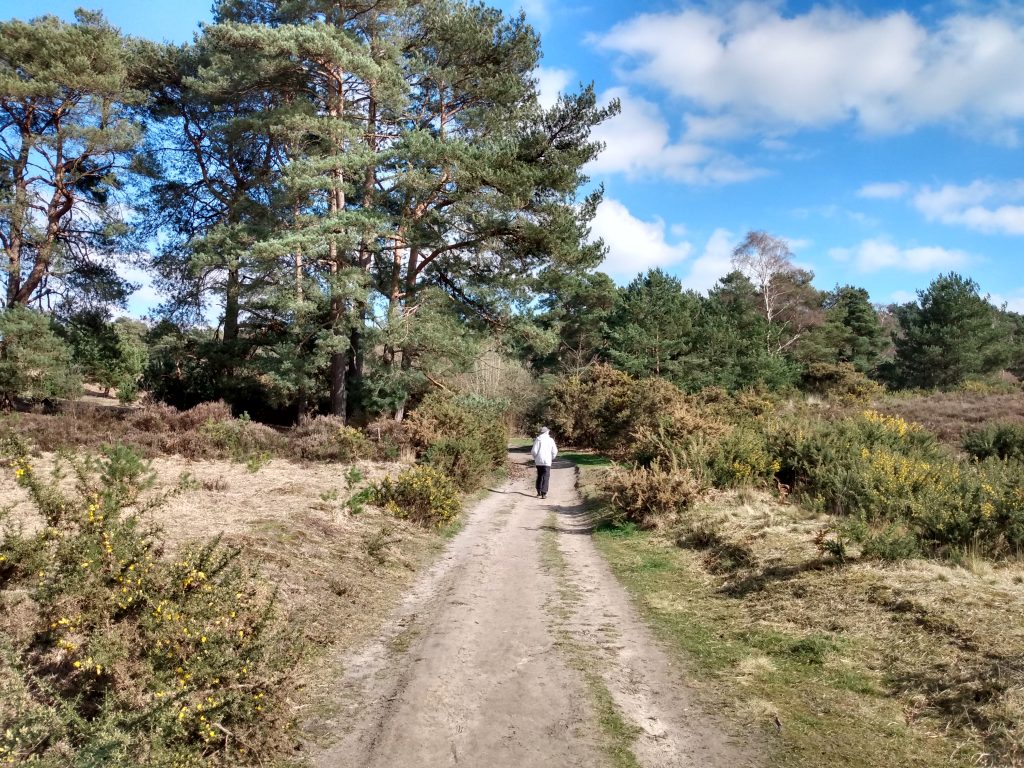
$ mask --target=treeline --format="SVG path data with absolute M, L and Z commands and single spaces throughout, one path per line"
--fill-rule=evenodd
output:
M 581 368 L 592 362 L 605 362 L 636 377 L 662 376 L 689 393 L 716 386 L 731 391 L 754 389 L 777 391 L 797 388 L 823 394 L 867 395 L 882 384 L 893 389 L 955 388 L 969 382 L 991 383 L 1003 373 L 1019 374 L 1024 368 L 1024 317 L 991 305 L 973 280 L 955 273 L 937 276 L 910 304 L 875 307 L 865 289 L 847 285 L 823 292 L 812 285 L 813 274 L 795 267 L 785 242 L 762 232 L 753 232 L 734 250 L 733 271 L 721 278 L 706 296 L 685 288 L 678 279 L 658 269 L 642 274 L 621 290 L 600 272 L 571 280 L 538 320 L 557 337 L 550 352 L 536 354 L 533 361 L 543 368 Z
M 733 269 L 706 296 L 685 289 L 676 278 L 654 269 L 621 289 L 597 269 L 605 249 L 588 235 L 601 190 L 585 195 L 584 168 L 602 149 L 590 132 L 618 108 L 598 103 L 590 86 L 542 108 L 533 75 L 541 54 L 539 39 L 523 18 L 452 0 L 344 4 L 233 0 L 216 4 L 213 19 L 188 46 L 169 46 L 123 36 L 99 15 L 80 11 L 74 24 L 51 18 L 0 23 L 0 244 L 4 248 L 6 308 L 0 316 L 0 393 L 5 401 L 67 396 L 83 376 L 131 401 L 140 388 L 181 409 L 220 398 L 258 418 L 290 422 L 320 412 L 361 424 L 383 415 L 399 418 L 428 391 L 442 389 L 494 351 L 542 375 L 604 362 L 637 377 L 662 376 L 688 392 L 707 388 L 867 393 L 879 383 L 898 388 L 951 387 L 1022 367 L 1021 317 L 990 306 L 973 281 L 956 274 L 940 276 L 910 304 L 877 309 L 863 289 L 844 285 L 823 293 L 812 285 L 812 274 L 795 266 L 784 240 L 754 231 L 734 250 Z M 166 298 L 146 324 L 113 317 L 134 290 L 129 274 L 145 274 Z
M 601 247 L 587 242 L 587 224 L 601 196 L 579 197 L 584 167 L 600 150 L 589 131 L 617 108 L 597 105 L 592 87 L 542 108 L 533 75 L 540 57 L 539 39 L 522 16 L 507 18 L 496 8 L 447 0 L 420 2 L 293 3 L 232 0 L 216 4 L 213 20 L 189 46 L 170 46 L 124 37 L 98 14 L 79 12 L 75 24 L 49 17 L 0 24 L 0 241 L 5 253 L 6 324 L 46 338 L 45 350 L 13 351 L 5 331 L 3 357 L 31 356 L 14 366 L 35 378 L 7 387 L 19 394 L 56 393 L 67 383 L 43 376 L 43 368 L 58 369 L 65 353 L 21 307 L 43 308 L 63 326 L 88 313 L 123 305 L 132 289 L 123 267 L 132 262 L 169 296 L 146 340 L 151 354 L 146 387 L 181 406 L 216 397 L 299 414 L 320 410 L 351 419 L 369 411 L 403 413 L 407 399 L 474 354 L 474 342 L 488 334 L 516 335 L 521 305 L 529 304 L 545 275 L 581 271 L 600 263 Z M 220 315 L 217 329 L 204 328 L 207 314 Z

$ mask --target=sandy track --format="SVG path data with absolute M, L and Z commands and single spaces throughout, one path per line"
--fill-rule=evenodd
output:
M 614 765 L 605 748 L 607 737 L 599 724 L 594 685 L 605 688 L 620 716 L 640 734 L 630 749 L 644 768 L 754 765 L 748 751 L 732 741 L 693 700 L 680 674 L 655 642 L 582 528 L 583 523 L 572 465 L 563 462 L 552 473 L 551 491 L 546 501 L 532 497 L 532 477 L 501 486 L 474 508 L 463 531 L 452 542 L 444 557 L 420 579 L 377 639 L 341 660 L 340 698 L 345 702 L 330 728 L 337 740 L 314 755 L 314 763 L 325 768 L 403 768 L 544 766 L 552 768 Z

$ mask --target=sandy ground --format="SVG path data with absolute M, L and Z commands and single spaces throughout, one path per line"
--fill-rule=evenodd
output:
M 326 722 L 315 723 L 317 732 L 330 731 L 333 743 L 313 749 L 313 764 L 322 768 L 398 768 L 455 766 L 494 767 L 543 766 L 547 768 L 630 765 L 607 750 L 609 736 L 594 689 L 605 689 L 620 717 L 637 737 L 629 749 L 643 768 L 758 765 L 756 750 L 737 741 L 695 698 L 681 669 L 659 647 L 592 544 L 575 487 L 575 468 L 565 461 L 554 469 L 548 499 L 535 499 L 529 475 L 498 488 L 474 508 L 463 531 L 453 540 L 444 556 L 420 578 L 377 638 L 336 661 L 341 673 L 335 695 L 346 703 Z

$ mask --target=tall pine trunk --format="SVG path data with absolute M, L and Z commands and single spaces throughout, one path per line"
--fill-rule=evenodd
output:
M 223 340 L 226 346 L 237 341 L 239 333 L 240 300 L 241 284 L 240 270 L 236 268 L 228 269 L 225 291 L 225 310 L 223 330 Z
M 332 352 L 330 360 L 329 385 L 331 414 L 340 418 L 343 422 L 347 421 L 347 382 L 349 362 L 349 351 L 347 343 L 345 348 Z M 345 313 L 344 299 L 339 295 L 340 288 L 338 278 L 341 268 L 342 253 L 338 246 L 337 240 L 332 237 L 329 246 L 330 269 L 332 281 L 331 286 L 330 319 L 332 329 L 337 333 Z M 344 177 L 341 167 L 333 171 L 333 185 L 328 196 L 329 212 L 332 217 L 336 218 L 345 210 Z M 338 66 L 332 69 L 333 81 L 330 108 L 330 114 L 335 119 L 340 120 L 344 119 L 344 74 Z

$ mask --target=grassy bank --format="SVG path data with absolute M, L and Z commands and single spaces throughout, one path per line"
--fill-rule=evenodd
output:
M 598 546 L 669 648 L 677 652 L 696 678 L 741 721 L 766 733 L 773 766 L 1012 766 L 1024 764 L 1024 632 L 1020 618 L 1024 603 L 1024 565 L 1014 561 L 995 567 L 979 559 L 960 567 L 919 559 L 893 565 L 866 561 L 841 564 L 819 549 L 816 537 L 832 520 L 756 492 L 718 493 L 690 510 L 681 530 L 646 532 L 629 527 L 607 528 L 595 533 Z M 595 496 L 602 469 L 582 468 L 581 485 L 585 495 Z

